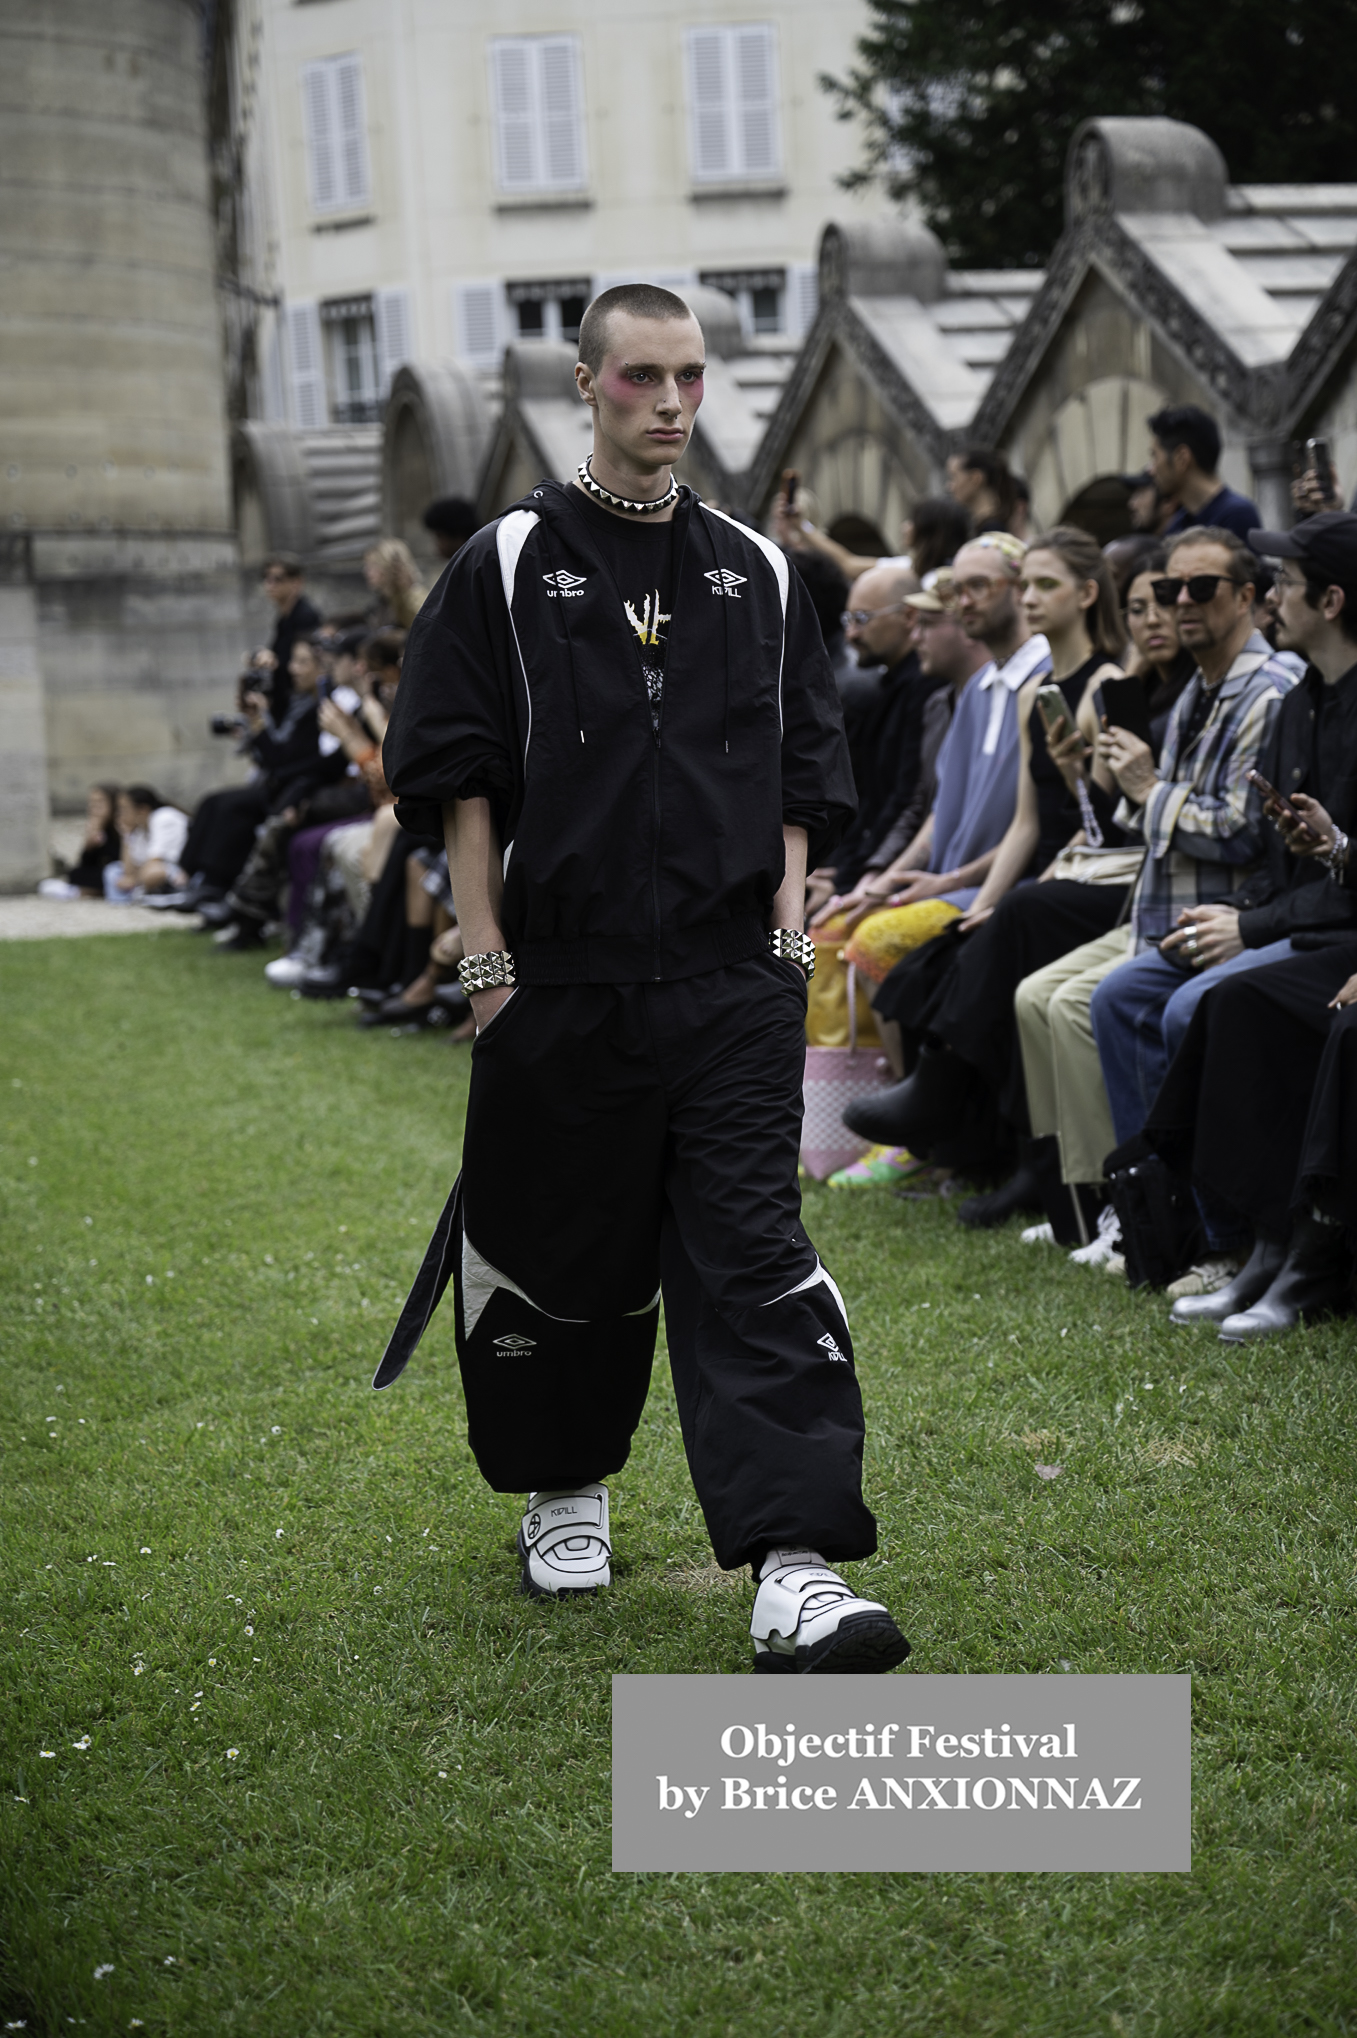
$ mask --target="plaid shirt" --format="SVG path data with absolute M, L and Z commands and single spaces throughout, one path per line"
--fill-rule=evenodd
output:
M 1244 775 L 1256 765 L 1282 697 L 1295 685 L 1293 674 L 1277 660 L 1263 636 L 1255 631 L 1217 688 L 1205 723 L 1195 741 L 1179 755 L 1180 734 L 1205 684 L 1198 669 L 1173 708 L 1155 784 L 1142 808 L 1122 800 L 1115 819 L 1126 832 L 1142 836 L 1148 851 L 1136 889 L 1130 917 L 1137 954 L 1158 943 L 1174 926 L 1181 909 L 1228 900 L 1263 853 L 1262 802 Z

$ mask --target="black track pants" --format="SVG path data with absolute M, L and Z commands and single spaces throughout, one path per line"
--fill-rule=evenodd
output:
M 768 955 L 674 983 L 520 987 L 476 1041 L 461 1174 L 374 1384 L 387 1385 L 409 1358 L 450 1276 L 456 1286 L 457 1338 L 473 1451 L 488 1482 L 500 1492 L 569 1486 L 605 1476 L 623 1466 L 646 1399 L 662 1288 L 673 1381 L 689 1465 L 719 1565 L 731 1569 L 777 1546 L 810 1546 L 834 1561 L 871 1555 L 876 1526 L 861 1497 L 862 1411 L 843 1303 L 801 1227 L 797 1170 L 804 1057 L 805 990 L 794 966 Z

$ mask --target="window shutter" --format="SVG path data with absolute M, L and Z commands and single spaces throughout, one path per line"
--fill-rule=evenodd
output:
M 759 24 L 730 31 L 739 165 L 742 173 L 750 177 L 775 175 L 780 166 L 776 94 L 776 56 L 773 27 Z
M 818 309 L 818 291 L 819 273 L 817 264 L 800 264 L 791 266 L 788 272 L 786 299 L 786 321 L 789 334 L 796 339 L 803 338 L 814 322 Z
M 293 419 L 299 430 L 322 430 L 328 422 L 321 329 L 318 307 L 315 302 L 291 303 L 286 310 L 290 363 Z
M 374 317 L 378 395 L 383 398 L 389 393 L 392 378 L 399 367 L 412 356 L 410 293 L 404 288 L 378 290 L 374 296 Z
M 340 203 L 345 206 L 359 206 L 368 202 L 371 194 L 361 58 L 356 55 L 347 55 L 332 60 L 336 108 L 336 152 Z
M 735 172 L 727 88 L 727 32 L 718 29 L 690 31 L 688 41 L 692 173 L 695 180 L 726 178 Z
M 318 212 L 334 209 L 340 199 L 335 157 L 335 121 L 332 100 L 332 75 L 328 63 L 318 62 L 306 66 L 303 71 L 303 95 L 312 206 Z
M 533 49 L 528 38 L 501 39 L 492 44 L 492 58 L 499 184 L 505 192 L 534 188 L 539 181 L 538 168 L 537 125 L 534 118 Z
M 555 188 L 576 188 L 584 182 L 584 153 L 579 101 L 576 46 L 574 37 L 541 38 L 536 44 L 543 160 L 542 183 Z
M 494 368 L 499 366 L 503 349 L 505 324 L 502 285 L 494 282 L 469 283 L 454 285 L 454 309 L 457 352 L 460 358 L 477 367 Z

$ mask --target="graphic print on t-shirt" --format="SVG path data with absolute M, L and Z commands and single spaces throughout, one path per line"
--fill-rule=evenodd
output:
M 631 600 L 624 598 L 624 610 L 642 649 L 641 661 L 649 698 L 652 720 L 657 730 L 664 678 L 664 648 L 666 633 L 664 628 L 672 619 L 672 614 L 662 611 L 660 592 L 657 588 L 642 598 L 640 614 Z M 653 655 L 658 650 L 658 659 Z

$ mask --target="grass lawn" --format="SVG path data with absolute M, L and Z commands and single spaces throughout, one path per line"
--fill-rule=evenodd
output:
M 1354 1661 L 1357 1327 L 1328 1324 L 1251 1352 L 1167 1328 L 1165 1303 L 1002 1235 L 963 1235 L 948 1207 L 811 1190 L 806 1221 L 847 1296 L 869 1419 L 867 1494 L 882 1524 L 880 1557 L 849 1572 L 891 1602 L 915 1645 L 909 1671 L 1189 1671 L 1195 1679 L 1195 1867 L 1191 1876 L 614 1876 L 609 1869 L 609 1673 L 748 1670 L 749 1582 L 715 1572 L 684 1467 L 672 1394 L 660 1373 L 628 1469 L 613 1482 L 618 1582 L 596 1605 L 548 1608 L 516 1596 L 515 1499 L 485 1490 L 467 1451 L 448 1311 L 394 1390 L 370 1392 L 374 1363 L 453 1173 L 470 1052 L 439 1037 L 359 1036 L 347 1007 L 304 1005 L 265 989 L 257 963 L 169 933 L 0 949 L 0 1203 L 4 1222 L 0 1664 L 0 2029 L 407 2038 L 467 2032 L 547 2038 L 898 2038 L 898 2034 L 1261 2034 L 1357 2032 L 1357 1759 Z

